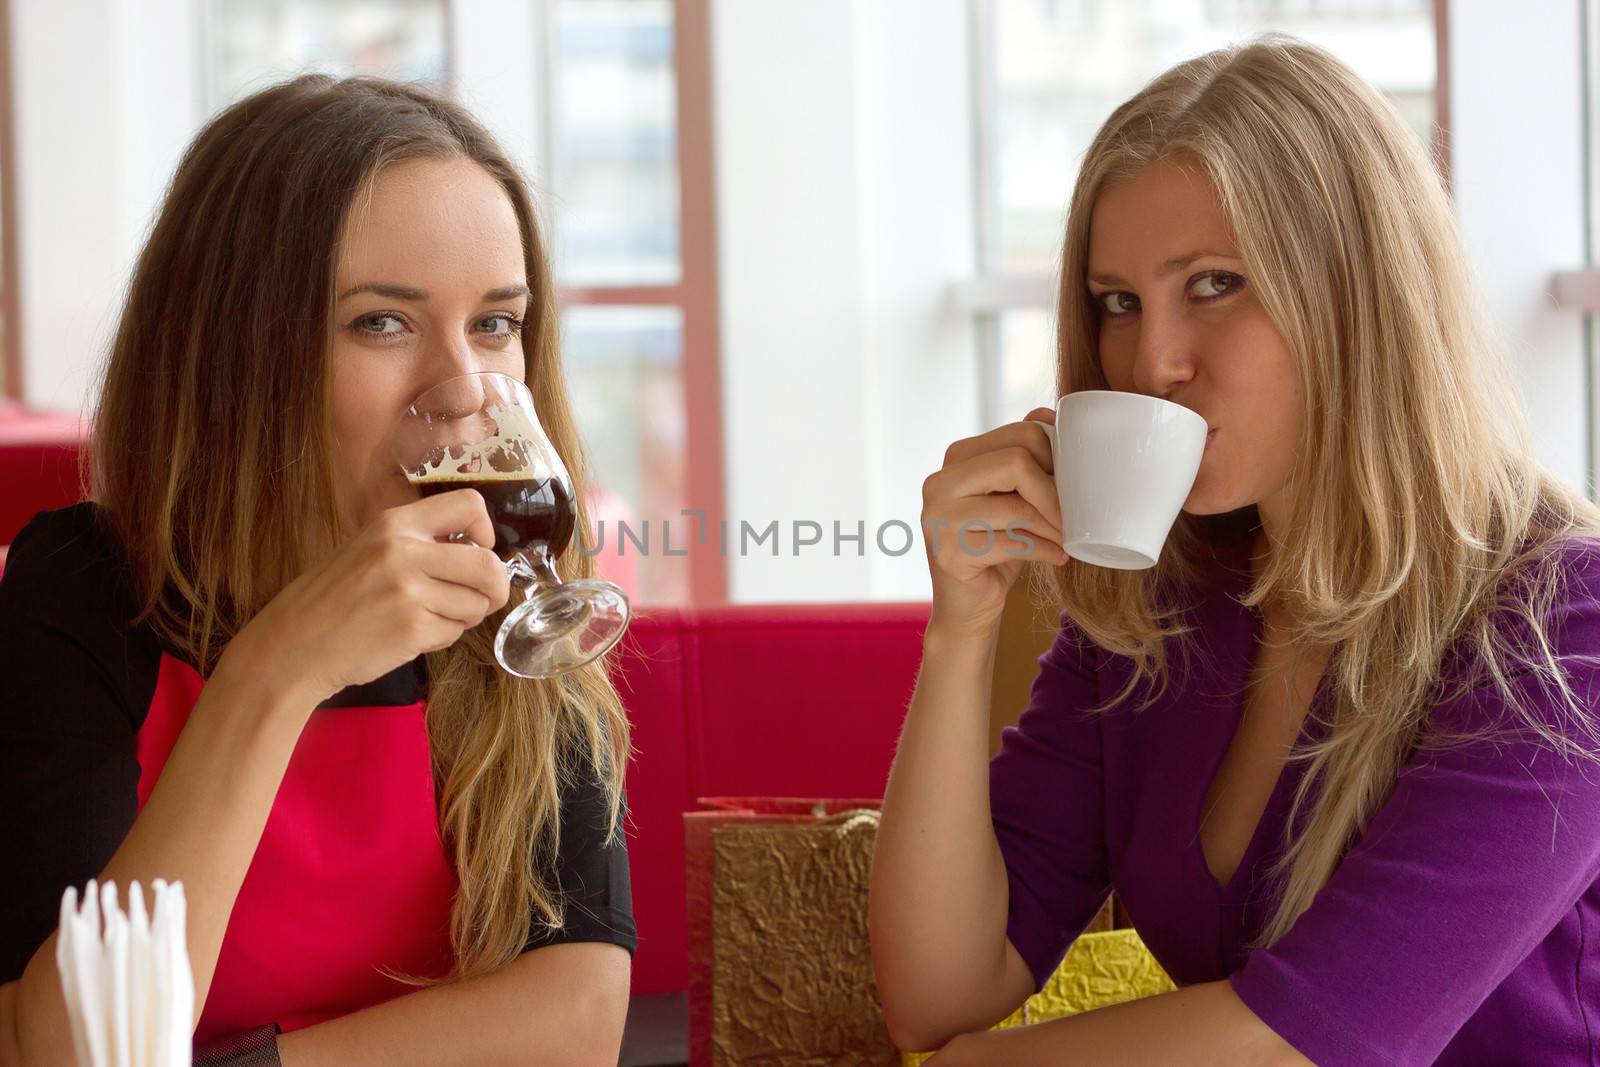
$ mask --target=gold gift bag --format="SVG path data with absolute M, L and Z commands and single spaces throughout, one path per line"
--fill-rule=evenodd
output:
M 995 1029 L 1033 1024 L 1173 990 L 1177 987 L 1145 947 L 1137 932 L 1129 928 L 1081 934 L 1069 949 L 1061 965 L 1042 990 L 1031 998 Z M 906 1053 L 903 1058 L 904 1067 L 915 1067 L 931 1057 L 932 1053 Z
M 866 921 L 870 864 L 877 823 L 876 801 L 730 798 L 700 801 L 708 810 L 685 815 L 688 870 L 690 1065 L 699 1067 L 898 1067 L 901 1060 L 886 1033 L 873 979 Z

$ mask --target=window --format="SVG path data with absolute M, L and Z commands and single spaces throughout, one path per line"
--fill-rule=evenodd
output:
M 1265 30 L 1287 31 L 1329 49 L 1387 94 L 1424 142 L 1434 143 L 1437 42 L 1433 0 L 1139 0 L 1113 4 L 1092 0 L 974 0 L 980 282 L 968 286 L 965 303 L 977 315 L 985 422 L 991 425 L 1019 419 L 1032 407 L 1051 403 L 1054 389 L 1053 284 L 1066 207 L 1079 161 L 1100 123 L 1144 82 L 1179 61 Z
M 558 280 L 563 287 L 565 356 L 571 389 L 601 495 L 597 515 L 603 522 L 599 564 L 625 585 L 637 573 L 631 593 L 646 604 L 718 600 L 726 597 L 725 567 L 716 551 L 676 556 L 702 526 L 682 512 L 701 508 L 713 524 L 721 509 L 721 443 L 717 380 L 711 170 L 707 0 L 553 0 L 549 5 L 548 151 L 552 242 Z M 650 538 L 643 554 L 618 539 L 620 521 Z

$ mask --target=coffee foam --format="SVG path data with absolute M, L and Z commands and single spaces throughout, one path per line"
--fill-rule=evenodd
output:
M 495 432 L 468 445 L 440 446 L 418 468 L 406 470 L 407 479 L 413 484 L 440 482 L 524 481 L 550 479 L 554 473 L 535 445 L 542 438 L 534 425 L 519 407 L 494 407 L 485 413 L 494 425 Z
M 453 471 L 433 472 L 422 474 L 407 471 L 407 478 L 412 485 L 448 483 L 459 483 L 466 485 L 490 482 L 506 482 L 539 481 L 547 480 L 549 476 L 530 469 L 507 472 L 485 470 L 475 473 L 466 473 Z

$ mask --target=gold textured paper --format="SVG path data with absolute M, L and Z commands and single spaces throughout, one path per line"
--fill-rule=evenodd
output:
M 1043 990 L 1025 1002 L 1019 1010 L 998 1025 L 997 1029 L 1046 1021 L 1173 990 L 1177 988 L 1132 928 L 1082 934 L 1073 944 L 1058 969 Z M 906 1053 L 903 1059 L 904 1067 L 915 1067 L 930 1058 L 930 1054 Z
M 717 1067 L 845 1067 L 895 1067 L 901 1061 L 887 1036 L 873 981 L 866 922 L 868 877 L 877 813 L 864 811 L 804 825 L 718 828 L 713 834 L 712 1063 Z

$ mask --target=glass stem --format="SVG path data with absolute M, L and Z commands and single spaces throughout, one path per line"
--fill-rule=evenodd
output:
M 559 587 L 562 583 L 548 554 L 546 546 L 539 542 L 529 551 L 516 553 L 509 561 L 507 565 L 513 587 L 524 591 L 525 597 L 530 596 L 539 588 Z

